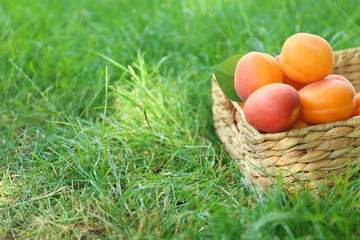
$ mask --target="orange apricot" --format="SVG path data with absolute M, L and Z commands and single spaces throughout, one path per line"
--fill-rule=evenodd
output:
M 244 106 L 245 102 L 238 102 L 238 104 L 242 109 Z
M 334 60 L 334 55 L 330 44 L 324 39 L 317 35 L 306 33 L 298 33 L 291 36 L 284 42 L 280 56 L 280 65 L 285 74 L 291 79 L 297 82 L 304 83 L 310 83 L 324 79 L 329 74 L 332 69 Z
M 360 114 L 360 93 L 357 93 L 354 98 L 355 102 L 355 109 L 351 116 L 349 117 L 359 116 Z
M 337 74 L 331 74 L 324 78 L 325 79 L 335 79 L 344 81 L 352 86 L 353 86 L 352 84 L 348 79 L 341 75 Z
M 249 52 L 242 57 L 237 64 L 235 71 L 234 78 L 234 83 L 235 89 L 239 97 L 244 101 L 255 91 L 265 85 L 272 83 L 282 83 L 282 74 L 280 64 L 275 60 L 273 56 L 265 53 L 255 52 Z
M 301 120 L 302 120 L 310 124 L 318 124 L 332 122 L 346 119 L 351 116 L 355 108 L 355 104 L 354 97 L 356 93 L 354 87 L 353 87 L 344 81 L 335 79 L 325 79 L 323 80 L 317 81 L 306 86 L 299 91 L 301 98 L 303 109 Z
M 291 128 L 294 129 L 298 129 L 303 128 L 309 126 L 309 124 L 301 120 L 297 121 L 296 124 Z
M 287 77 L 283 71 L 282 70 L 283 83 L 287 84 L 293 87 L 297 90 L 299 90 L 305 86 L 308 84 L 306 83 L 302 83 L 291 80 L 288 76 Z M 280 61 L 280 55 L 276 55 L 278 56 L 275 56 L 275 58 L 279 63 Z
M 295 88 L 295 89 L 299 91 L 302 88 L 308 84 L 306 83 L 302 83 L 294 81 L 289 78 L 284 74 L 283 77 L 283 81 L 284 83 L 289 85 Z
M 244 114 L 245 118 L 250 125 L 262 132 L 276 132 L 285 131 L 291 129 L 300 118 L 302 109 L 300 96 L 294 88 L 288 85 L 281 83 L 273 83 L 261 87 L 250 95 L 244 105 Z

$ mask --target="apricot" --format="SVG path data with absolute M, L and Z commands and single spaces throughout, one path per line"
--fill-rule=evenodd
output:
M 284 42 L 280 56 L 280 65 L 285 74 L 291 79 L 297 82 L 304 83 L 309 83 L 323 79 L 331 72 L 334 61 L 334 55 L 331 46 L 326 40 L 319 36 L 307 33 L 298 33 L 291 36 Z
M 300 96 L 294 88 L 288 85 L 281 83 L 271 83 L 260 88 L 250 95 L 245 103 L 243 111 L 244 111 L 245 118 L 250 125 L 262 132 L 276 132 L 285 131 L 291 129 L 299 119 L 301 116 L 302 109 Z
M 293 125 L 292 129 L 298 129 L 303 128 L 308 126 L 310 125 L 305 122 L 301 120 L 298 120 L 294 126 Z
M 302 83 L 291 80 L 288 76 L 287 77 L 283 71 L 282 70 L 283 83 L 287 84 L 293 87 L 297 90 L 299 90 L 305 86 L 308 84 L 306 83 Z M 275 56 L 275 58 L 279 63 L 280 61 L 280 55 L 276 55 L 278 56 Z
M 360 93 L 357 93 L 354 98 L 355 102 L 355 109 L 351 116 L 349 117 L 359 116 L 360 114 Z
M 276 61 L 274 57 L 270 55 L 265 53 L 255 52 L 249 52 L 242 57 L 238 62 L 235 70 L 234 79 L 234 83 L 235 89 L 239 97 L 244 101 L 255 91 L 265 85 L 272 83 L 282 83 L 282 74 L 280 64 Z
M 301 120 L 311 124 L 318 124 L 332 122 L 346 119 L 350 117 L 355 108 L 355 102 L 354 97 L 356 92 L 353 86 L 342 80 L 334 79 L 324 79 L 310 84 L 306 86 L 299 91 L 301 98 L 303 109 Z
M 244 106 L 245 102 L 238 102 L 239 105 L 242 109 Z
M 327 79 L 335 79 L 344 81 L 352 86 L 353 86 L 352 84 L 348 79 L 341 75 L 337 74 L 331 74 L 326 77 L 324 78 Z

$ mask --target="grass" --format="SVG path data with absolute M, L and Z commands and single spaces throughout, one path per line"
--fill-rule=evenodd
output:
M 51 1 L 3 0 L 0 6 L 0 124 L 0 239 L 202 239 L 357 239 L 360 235 L 360 183 L 357 177 L 337 182 L 331 190 L 321 190 L 319 197 L 313 198 L 308 190 L 298 195 L 286 195 L 279 187 L 259 198 L 249 191 L 235 165 L 222 147 L 214 131 L 211 110 L 210 67 L 233 55 L 260 48 L 273 55 L 278 53 L 284 40 L 293 33 L 300 31 L 315 33 L 327 39 L 335 50 L 360 46 L 360 21 L 358 14 L 360 7 L 355 0 L 342 2 L 328 1 L 237 1 L 231 0 L 173 1 L 107 0 Z

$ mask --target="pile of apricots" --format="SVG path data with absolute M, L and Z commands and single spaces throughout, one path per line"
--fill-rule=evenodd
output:
M 319 36 L 308 33 L 298 33 L 289 37 L 283 44 L 280 55 L 274 57 L 266 53 L 256 52 L 250 52 L 244 55 L 237 63 L 234 75 L 234 84 L 237 94 L 244 103 L 241 103 L 246 121 L 252 126 L 262 132 L 279 132 L 302 127 L 348 119 L 360 114 L 360 97 L 351 83 L 343 76 L 330 73 L 333 67 L 334 59 L 333 51 L 329 43 Z

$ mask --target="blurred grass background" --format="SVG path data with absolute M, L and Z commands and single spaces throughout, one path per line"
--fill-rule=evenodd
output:
M 298 195 L 286 195 L 279 189 L 266 194 L 259 200 L 245 185 L 241 175 L 222 147 L 214 131 L 211 110 L 210 66 L 216 65 L 230 56 L 258 49 L 273 55 L 278 54 L 285 39 L 296 32 L 309 32 L 322 36 L 337 50 L 360 46 L 360 7 L 357 0 L 339 1 L 248 1 L 221 0 L 177 1 L 104 0 L 84 1 L 1 0 L 0 6 L 0 239 L 182 239 L 186 238 L 203 239 L 357 239 L 360 234 L 360 184 L 357 179 L 338 181 L 331 190 L 321 190 L 322 197 L 313 199 L 308 191 Z

